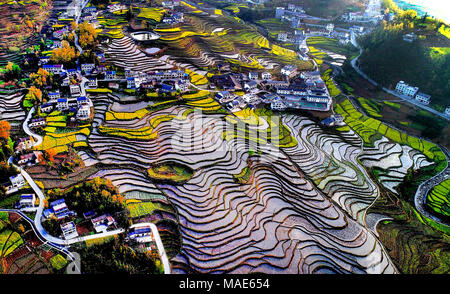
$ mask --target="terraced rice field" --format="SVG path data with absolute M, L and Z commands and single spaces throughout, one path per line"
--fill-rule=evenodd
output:
M 25 118 L 25 112 L 21 106 L 24 94 L 17 92 L 13 94 L 4 94 L 0 93 L 0 119 L 10 121 L 23 121 Z
M 426 205 L 432 209 L 432 210 L 441 215 L 448 217 L 450 216 L 450 179 L 447 179 L 436 186 L 428 193 L 426 201 Z
M 23 243 L 23 241 L 20 235 L 16 232 L 6 229 L 2 229 L 0 232 L 0 257 L 5 258 Z
M 376 141 L 380 139 L 383 136 L 399 144 L 408 146 L 423 153 L 429 160 L 433 161 L 437 164 L 436 171 L 439 172 L 445 168 L 446 164 L 446 158 L 444 153 L 434 144 L 417 138 L 398 131 L 375 119 L 367 117 L 357 111 L 347 98 L 345 101 L 337 105 L 335 111 L 343 115 L 346 123 L 360 135 L 367 147 L 373 147 Z
M 286 63 L 294 63 L 300 68 L 311 68 L 311 64 L 300 60 L 295 52 L 281 47 L 271 43 L 256 31 L 238 22 L 232 17 L 220 15 L 216 15 L 212 17 L 206 13 L 187 13 L 185 16 L 185 21 L 181 26 L 174 28 L 168 26 L 163 28 L 159 27 L 157 31 L 163 36 L 158 40 L 162 45 L 169 47 L 167 53 L 175 58 L 177 62 L 182 63 L 191 64 L 199 68 L 212 66 L 216 65 L 220 62 L 227 61 L 249 69 L 272 69 Z
M 155 202 L 150 200 L 170 201 L 177 213 L 165 210 L 158 213 L 179 223 L 182 239 L 181 253 L 172 259 L 173 272 L 230 273 L 261 272 L 265 273 L 372 272 L 396 272 L 395 268 L 379 242 L 367 228 L 361 224 L 365 209 L 376 198 L 378 190 L 355 159 L 360 152 L 361 140 L 355 133 L 350 132 L 343 138 L 336 135 L 330 138 L 313 122 L 297 116 L 285 116 L 278 122 L 266 112 L 240 113 L 236 116 L 217 113 L 206 114 L 194 110 L 188 105 L 169 106 L 151 111 L 143 103 L 121 104 L 119 99 L 111 95 L 97 95 L 94 101 L 95 109 L 94 128 L 88 142 L 93 151 L 91 158 L 106 168 L 93 176 L 103 176 L 112 180 L 126 196 L 129 208 L 134 217 L 141 219 L 155 212 Z M 187 182 L 178 184 L 154 183 L 145 172 L 153 165 L 169 162 L 187 166 L 195 171 Z M 240 128 L 242 137 L 255 135 L 254 143 L 258 141 L 256 133 L 278 128 L 282 130 L 278 147 L 268 141 L 258 145 L 232 135 L 224 137 L 221 131 L 225 126 L 234 127 Z M 100 132 L 100 127 L 112 127 L 126 129 L 141 128 L 153 126 L 158 137 L 142 140 Z M 160 116 L 175 116 L 152 125 Z M 236 182 L 236 175 L 243 180 Z M 361 196 L 360 190 L 368 191 Z
M 171 69 L 174 67 L 158 59 L 153 58 L 148 56 L 138 48 L 132 39 L 128 37 L 124 36 L 125 37 L 112 39 L 112 41 L 104 50 L 107 61 L 121 68 L 129 68 L 134 71 L 149 72 L 159 70 L 164 70 Z

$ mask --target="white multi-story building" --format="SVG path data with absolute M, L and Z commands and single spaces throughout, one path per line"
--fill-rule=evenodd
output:
M 25 186 L 25 180 L 21 174 L 16 174 L 18 175 L 12 176 L 9 179 L 11 183 L 14 188 L 20 188 L 24 186 Z
M 287 42 L 288 36 L 289 35 L 285 32 L 282 32 L 278 33 L 277 39 L 282 42 Z
M 80 96 L 81 94 L 81 90 L 79 86 L 77 85 L 70 85 L 70 90 L 71 96 Z
M 271 103 L 271 109 L 274 110 L 282 110 L 286 109 L 286 106 L 284 102 L 279 98 L 278 99 L 274 99 Z
M 84 120 L 89 118 L 90 116 L 90 108 L 88 104 L 86 103 L 82 105 L 78 108 L 77 115 L 77 119 Z
M 283 7 L 277 7 L 276 10 L 275 18 L 280 19 L 282 19 L 283 15 L 284 17 L 285 8 Z
M 42 68 L 48 72 L 51 73 L 55 74 L 59 74 L 61 73 L 63 69 L 63 65 L 61 64 L 44 64 Z
M 57 90 L 53 92 L 48 92 L 48 95 L 49 101 L 57 101 L 57 99 L 61 98 L 59 90 Z
M 268 72 L 263 72 L 262 75 L 261 74 L 263 80 L 271 80 L 272 78 L 272 74 Z
M 81 70 L 87 73 L 90 72 L 92 72 L 94 70 L 95 66 L 95 64 L 91 63 L 87 63 L 89 64 L 81 64 Z
M 331 33 L 334 31 L 334 24 L 330 23 L 328 24 L 327 24 L 326 28 L 330 34 Z
M 88 78 L 88 82 L 86 83 L 87 87 L 94 89 L 98 87 L 98 85 L 97 78 Z
M 257 80 L 259 79 L 259 75 L 258 72 L 249 72 L 249 73 L 248 75 L 250 80 Z
M 69 108 L 68 99 L 66 98 L 61 98 L 57 100 L 57 106 L 56 106 L 59 111 L 65 110 Z
M 399 81 L 396 86 L 395 90 L 400 93 L 407 96 L 412 97 L 414 97 L 417 93 L 419 89 L 418 87 L 414 87 L 409 85 L 403 81 Z
M 431 96 L 427 94 L 420 92 L 418 92 L 415 97 L 415 99 L 423 104 L 427 105 L 430 104 L 431 100 Z
M 134 77 L 128 77 L 127 80 L 127 89 L 134 89 L 136 88 L 135 79 Z
M 295 75 L 297 72 L 297 67 L 294 65 L 285 65 L 281 70 L 281 74 L 287 76 L 287 77 L 291 77 Z
M 107 71 L 105 77 L 106 80 L 116 80 L 116 72 L 114 71 Z
M 183 93 L 183 92 L 187 92 L 189 89 L 189 84 L 184 80 L 179 80 L 177 83 L 176 81 L 175 88 Z

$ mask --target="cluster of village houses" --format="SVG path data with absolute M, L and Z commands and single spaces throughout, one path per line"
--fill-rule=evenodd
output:
M 413 86 L 409 85 L 403 81 L 399 81 L 396 86 L 395 90 L 399 93 L 406 96 L 410 98 L 413 98 L 421 103 L 426 105 L 430 104 L 431 100 L 431 96 L 427 94 L 420 92 L 418 87 Z
M 344 45 L 351 42 L 351 36 L 352 32 L 356 36 L 361 35 L 371 30 L 356 24 L 347 29 L 337 28 L 336 29 L 334 23 L 329 23 L 326 25 L 319 25 L 310 23 L 304 20 L 313 19 L 315 18 L 306 14 L 302 7 L 290 3 L 287 7 L 276 7 L 275 18 L 279 19 L 284 22 L 289 22 L 293 32 L 279 32 L 276 39 L 281 42 L 285 42 L 297 44 L 300 50 L 299 57 L 306 60 L 306 55 L 301 53 L 306 51 L 304 40 L 310 36 L 323 36 L 338 39 L 339 43 Z M 360 22 L 364 22 L 367 20 L 378 21 L 384 17 L 377 9 L 369 5 L 370 8 L 364 12 L 352 13 L 352 12 L 344 14 L 342 17 L 345 21 L 357 23 Z
M 67 240 L 80 236 L 80 232 L 84 235 L 92 233 L 101 233 L 112 230 L 117 228 L 117 223 L 113 216 L 108 213 L 99 215 L 96 210 L 91 210 L 82 214 L 83 221 L 76 225 L 73 220 L 67 221 L 63 221 L 67 218 L 79 218 L 78 214 L 74 211 L 69 209 L 64 198 L 60 198 L 49 203 L 49 207 L 43 211 L 43 219 L 53 218 L 61 222 L 60 227 L 62 232 L 62 236 Z M 138 243 L 147 244 L 154 241 L 153 234 L 151 228 L 148 224 L 136 224 L 131 227 L 128 233 L 127 239 L 135 241 Z M 34 193 L 25 193 L 20 195 L 19 200 L 15 203 L 14 208 L 26 213 L 32 213 L 38 210 L 39 202 Z M 25 188 L 27 184 L 24 178 L 20 173 L 9 178 L 10 184 L 7 188 L 9 194 L 13 193 L 17 193 L 20 189 Z M 83 225 L 83 228 L 76 228 Z
M 56 200 L 49 203 L 49 207 L 43 211 L 43 219 L 53 218 L 62 221 L 68 218 L 74 218 L 78 217 L 77 213 L 69 209 L 63 197 L 60 199 Z M 101 233 L 111 229 L 115 229 L 117 224 L 114 218 L 108 213 L 100 215 L 94 210 L 84 213 L 83 214 L 83 219 L 91 221 L 93 230 L 97 233 Z M 34 213 L 38 208 L 38 202 L 35 193 L 25 193 L 20 195 L 19 200 L 15 203 L 14 208 L 27 213 Z M 22 174 L 17 174 L 9 178 L 10 185 L 6 186 L 7 190 L 7 194 L 17 193 L 20 189 L 25 188 L 27 184 Z M 72 220 L 67 222 L 63 222 L 60 226 L 65 239 L 70 239 L 78 236 L 77 227 Z
M 268 72 L 259 73 L 257 72 L 251 72 L 247 75 L 235 73 L 231 73 L 220 75 L 216 75 L 212 77 L 214 83 L 223 90 L 215 95 L 216 100 L 230 111 L 235 112 L 248 107 L 252 109 L 269 105 L 274 110 L 301 109 L 319 111 L 327 111 L 331 108 L 332 100 L 325 85 L 318 71 L 298 73 L 296 65 L 286 65 L 280 70 L 284 80 L 272 80 L 272 75 Z M 241 96 L 234 94 L 235 90 L 244 90 L 246 93 Z

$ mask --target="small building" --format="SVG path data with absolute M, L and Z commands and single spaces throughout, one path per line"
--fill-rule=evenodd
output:
M 57 103 L 56 108 L 60 111 L 67 110 L 69 107 L 68 99 L 66 98 L 61 98 L 57 100 Z
M 48 97 L 50 101 L 57 101 L 57 99 L 61 98 L 59 90 L 57 90 L 53 92 L 48 92 Z
M 329 116 L 331 117 L 326 118 L 320 122 L 322 123 L 320 124 L 330 127 L 335 125 L 335 118 L 333 116 Z
M 93 77 L 95 78 L 88 78 L 88 81 L 86 82 L 86 86 L 92 89 L 96 89 L 98 86 L 97 78 Z
M 294 65 L 285 65 L 281 70 L 281 74 L 285 76 L 290 78 L 296 75 L 297 73 L 297 67 Z
M 50 56 L 41 56 L 43 57 L 39 57 L 38 67 L 39 66 L 41 66 L 48 63 L 50 59 Z
M 129 68 L 125 68 L 124 70 L 124 74 L 127 79 L 134 76 L 134 72 Z
M 282 19 L 284 15 L 285 11 L 285 8 L 283 7 L 276 7 L 276 9 L 275 18 L 280 19 Z
M 66 87 L 70 85 L 70 80 L 69 76 L 66 75 L 63 79 L 61 85 L 62 86 Z
M 259 79 L 259 75 L 258 72 L 249 72 L 248 76 L 250 80 L 257 80 Z
M 174 87 L 172 85 L 161 83 L 161 92 L 168 93 L 174 92 Z
M 9 177 L 9 179 L 11 183 L 12 187 L 20 189 L 18 188 L 24 187 L 26 183 L 25 180 L 21 174 L 19 174 Z
M 335 120 L 335 124 L 337 125 L 342 124 L 344 123 L 344 119 L 343 115 L 339 114 L 334 114 L 333 116 Z
M 297 17 L 293 17 L 291 21 L 291 28 L 296 29 L 300 27 L 302 22 L 301 18 Z
M 35 118 L 37 119 L 32 119 L 28 126 L 31 128 L 34 128 L 44 126 L 46 125 L 46 119 L 44 118 Z
M 120 86 L 119 85 L 119 84 L 114 82 L 110 82 L 109 84 L 108 82 L 108 88 L 111 89 L 118 90 Z
M 96 215 L 97 217 L 97 214 L 95 210 L 90 210 L 90 211 L 83 213 L 83 215 L 84 219 L 89 220 L 95 217 Z
M 184 80 L 180 80 L 175 83 L 175 88 L 181 92 L 183 93 L 188 91 L 189 89 L 189 83 Z
M 283 42 L 287 42 L 288 37 L 288 33 L 284 32 L 280 32 L 279 34 L 278 32 L 277 39 L 277 40 Z
M 21 209 L 30 208 L 36 207 L 35 206 L 36 199 L 35 194 L 22 194 L 18 203 L 17 204 L 17 208 Z
M 263 72 L 261 76 L 263 80 L 271 80 L 272 78 L 272 74 L 268 72 Z
M 286 109 L 286 105 L 285 104 L 281 98 L 277 98 L 279 99 L 274 99 L 271 103 L 271 109 L 274 110 L 284 110 Z
M 106 80 L 115 80 L 117 79 L 116 74 L 116 72 L 114 71 L 107 71 L 105 77 Z
M 229 91 L 220 91 L 222 92 L 218 92 L 215 96 L 219 101 L 221 103 L 226 103 L 234 99 L 236 96 L 235 94 Z
M 250 103 L 251 104 L 256 104 L 260 102 L 260 98 L 257 96 L 249 93 L 242 95 L 242 99 L 248 104 Z
M 70 92 L 71 96 L 76 97 L 81 95 L 81 90 L 79 85 L 70 85 Z
M 416 34 L 412 32 L 412 33 L 407 34 L 403 35 L 403 40 L 407 42 L 411 43 L 417 39 L 417 35 Z
M 134 89 L 136 88 L 135 79 L 134 77 L 127 77 L 127 88 L 130 89 Z
M 63 65 L 61 64 L 44 64 L 42 68 L 48 72 L 50 73 L 57 74 L 61 74 L 61 73 L 63 70 Z
M 50 203 L 50 207 L 52 208 L 53 212 L 57 219 L 62 219 L 68 216 L 71 216 L 76 214 L 74 212 L 69 210 L 67 205 L 66 204 L 64 199 L 62 198 L 61 198 Z
M 54 105 L 53 107 L 53 104 L 47 103 L 40 106 L 40 111 L 44 113 L 50 113 L 53 109 Z
M 135 241 L 139 243 L 146 243 L 154 241 L 153 234 L 150 225 L 138 224 L 130 228 L 130 230 L 128 234 L 128 238 Z
M 85 73 L 89 73 L 93 71 L 95 68 L 95 64 L 91 63 L 87 63 L 89 64 L 81 64 L 81 70 L 85 72 Z
M 409 85 L 403 81 L 399 81 L 396 86 L 395 90 L 401 94 L 411 97 L 414 97 L 417 93 L 419 89 L 418 87 L 414 87 Z
M 265 94 L 261 96 L 262 100 L 262 102 L 266 104 L 270 104 L 271 102 L 275 100 L 276 100 L 281 98 L 277 95 L 273 93 L 268 93 L 266 94 Z
M 253 89 L 257 88 L 258 84 L 256 81 L 248 81 L 250 82 L 246 82 L 244 85 L 244 89 L 247 91 L 249 91 Z
M 17 152 L 24 151 L 22 150 L 27 150 L 33 148 L 35 141 L 33 137 L 29 136 L 22 138 L 20 138 L 17 144 L 16 151 Z
M 450 116 L 450 107 L 447 107 L 445 110 L 445 114 L 448 116 Z
M 81 120 L 85 120 L 90 118 L 90 114 L 91 114 L 89 105 L 86 103 L 85 103 L 78 108 L 77 113 L 76 115 L 77 119 Z
M 97 68 L 97 72 L 100 73 L 105 73 L 106 75 L 107 70 L 105 65 L 98 65 Z
M 35 162 L 36 160 L 36 155 L 33 153 L 27 153 L 29 154 L 24 154 L 19 156 L 18 164 L 21 165 L 23 165 Z
M 68 69 L 66 71 L 68 76 L 70 77 L 68 78 L 76 78 L 78 74 L 76 69 Z
M 91 220 L 94 228 L 97 233 L 105 232 L 108 228 L 110 226 L 116 223 L 113 217 L 112 216 L 108 214 L 104 214 Z
M 431 96 L 427 94 L 420 92 L 418 92 L 415 97 L 415 99 L 421 103 L 426 105 L 430 104 L 431 100 Z
M 75 226 L 74 222 L 71 221 L 71 222 L 64 223 L 60 226 L 63 233 L 64 238 L 67 240 L 72 239 L 78 237 L 78 233 Z
M 331 34 L 334 30 L 334 24 L 332 23 L 328 23 L 330 24 L 327 24 L 326 28 L 329 33 Z
M 77 103 L 77 107 L 81 107 L 84 104 L 88 104 L 89 102 L 88 98 L 84 96 L 79 96 L 81 97 L 77 97 L 76 101 Z

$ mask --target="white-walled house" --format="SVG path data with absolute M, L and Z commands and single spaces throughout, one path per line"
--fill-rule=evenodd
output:
M 409 85 L 403 81 L 399 81 L 396 86 L 395 90 L 400 93 L 402 94 L 410 97 L 414 97 L 417 93 L 419 90 L 419 88 L 418 87 L 414 87 Z
M 445 109 L 445 114 L 448 116 L 450 116 L 450 106 Z
M 297 74 L 297 67 L 294 65 L 285 65 L 281 70 L 281 74 L 282 74 L 289 77 L 293 76 L 296 72 Z
M 430 104 L 431 100 L 431 96 L 427 94 L 420 92 L 418 92 L 415 97 L 415 99 L 421 103 L 426 105 Z
M 271 80 L 272 78 L 272 74 L 268 72 L 263 72 L 262 75 L 262 79 L 265 80 Z

